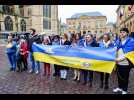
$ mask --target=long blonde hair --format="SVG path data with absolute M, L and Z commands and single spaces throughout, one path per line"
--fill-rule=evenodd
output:
M 48 36 L 44 36 L 43 39 L 43 45 L 44 43 L 45 45 L 44 40 L 47 40 L 48 44 L 50 43 L 50 40 Z

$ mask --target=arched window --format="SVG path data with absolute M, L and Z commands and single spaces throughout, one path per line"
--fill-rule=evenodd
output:
M 13 22 L 10 16 L 7 16 L 5 19 L 4 23 L 5 25 L 5 30 L 10 31 L 14 30 L 13 29 Z
M 14 10 L 14 9 L 13 5 L 3 5 L 3 8 L 2 6 L 4 13 L 9 14 L 13 14 Z
M 7 5 L 3 5 L 3 10 L 6 14 L 9 13 L 9 6 Z
M 23 18 L 21 21 L 20 28 L 21 26 L 21 31 L 26 31 L 26 22 Z

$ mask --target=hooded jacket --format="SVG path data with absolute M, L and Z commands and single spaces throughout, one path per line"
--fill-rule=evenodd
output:
M 122 48 L 124 53 L 128 53 L 129 52 L 134 51 L 134 39 L 131 37 L 127 37 L 126 40 L 125 44 L 122 45 L 121 40 L 119 39 L 116 41 L 115 46 L 117 46 L 118 49 Z

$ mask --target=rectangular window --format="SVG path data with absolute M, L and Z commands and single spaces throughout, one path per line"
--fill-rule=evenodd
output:
M 51 5 L 44 5 L 43 8 L 43 16 L 51 18 Z
M 43 20 L 43 27 L 44 29 L 48 29 L 49 28 L 48 25 L 48 20 L 44 19 Z
M 50 14 L 49 16 L 49 10 L 50 6 L 49 8 L 50 5 L 44 5 L 43 8 L 43 16 L 48 17 L 52 15 Z
M 49 4 L 49 18 L 51 18 L 51 6 Z
M 43 16 L 47 17 L 47 9 L 46 11 L 47 7 L 45 4 L 43 7 Z
M 21 16 L 24 16 L 24 8 L 20 8 L 20 12 Z
M 31 16 L 31 10 L 32 9 L 28 8 L 28 16 Z

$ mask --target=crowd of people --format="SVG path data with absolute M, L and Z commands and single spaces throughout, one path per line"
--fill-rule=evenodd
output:
M 11 32 L 8 37 L 7 46 L 6 52 L 10 63 L 11 64 L 10 71 L 16 71 L 18 72 L 27 71 L 30 73 L 34 73 L 39 74 L 41 71 L 40 65 L 42 63 L 34 60 L 32 48 L 32 44 L 34 43 L 46 45 L 70 45 L 74 47 L 76 46 L 87 47 L 99 47 L 104 48 L 117 47 L 117 59 L 115 60 L 117 68 L 116 68 L 118 80 L 118 88 L 114 89 L 113 88 L 113 92 L 120 92 L 123 94 L 127 94 L 128 85 L 129 77 L 129 72 L 133 65 L 129 60 L 130 59 L 125 58 L 124 54 L 134 50 L 134 46 L 131 44 L 134 44 L 134 34 L 133 32 L 130 34 L 127 28 L 122 28 L 119 34 L 115 34 L 111 35 L 107 33 L 103 34 L 102 36 L 98 38 L 97 36 L 90 33 L 85 34 L 77 33 L 73 33 L 68 36 L 68 34 L 63 34 L 62 36 L 58 35 L 54 35 L 50 36 L 46 35 L 41 35 L 37 34 L 35 29 L 30 29 L 30 31 L 29 35 L 27 35 L 23 34 L 18 36 L 14 36 Z M 60 77 L 61 80 L 67 80 L 67 78 L 69 67 L 54 64 L 54 73 L 51 72 L 51 67 L 49 63 L 45 62 L 46 63 L 43 63 L 44 68 L 44 72 L 43 70 L 45 76 L 50 76 L 52 73 L 54 77 Z M 83 80 L 85 81 L 81 84 L 85 85 L 89 82 L 90 83 L 90 87 L 92 87 L 94 72 L 95 71 L 91 71 L 82 69 L 74 69 L 72 68 L 74 76 L 72 79 L 77 82 L 81 82 L 81 80 L 80 76 L 83 75 Z M 109 87 L 109 80 L 110 74 L 101 72 L 99 72 L 100 76 L 100 88 L 108 89 Z M 31 62 L 31 66 L 27 66 L 30 65 L 27 63 Z

